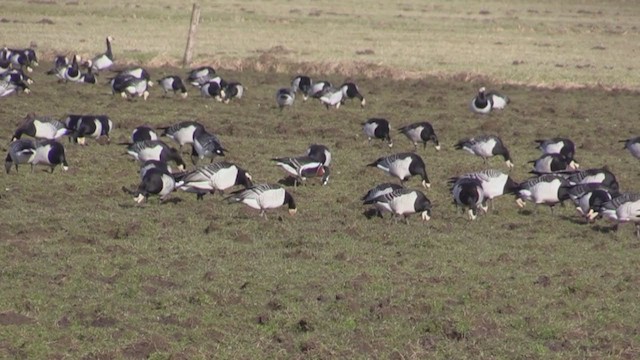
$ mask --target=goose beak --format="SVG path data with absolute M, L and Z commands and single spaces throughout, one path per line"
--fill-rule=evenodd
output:
M 518 198 L 517 200 L 516 198 L 516 203 L 520 208 L 524 208 L 526 203 L 525 202 L 525 201 L 520 198 Z
M 430 216 L 428 215 L 427 211 L 423 211 L 421 214 L 421 219 L 426 222 L 430 220 Z
M 292 208 L 294 209 L 289 209 L 289 213 L 292 217 L 293 216 L 296 214 L 297 210 L 296 208 Z

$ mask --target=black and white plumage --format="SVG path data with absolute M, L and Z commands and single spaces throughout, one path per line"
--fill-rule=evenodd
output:
M 629 222 L 635 223 L 636 235 L 640 239 L 640 194 L 628 193 L 624 193 L 603 204 L 597 211 L 591 213 L 589 217 L 591 220 L 599 214 L 608 219 L 617 222 L 617 224 Z
M 361 107 L 364 107 L 366 103 L 365 99 L 360 93 L 357 86 L 353 83 L 344 83 L 340 88 L 326 91 L 325 94 L 320 97 L 320 101 L 328 108 L 333 107 L 338 108 L 342 105 L 345 104 L 346 100 L 356 98 L 360 100 Z
M 149 160 L 155 160 L 165 162 L 174 161 L 181 171 L 185 169 L 186 165 L 177 149 L 169 147 L 169 146 L 160 140 L 145 140 L 147 141 L 136 142 L 128 145 L 127 154 L 131 155 L 134 159 L 142 163 Z
M 430 187 L 430 182 L 427 175 L 426 166 L 423 160 L 419 155 L 412 153 L 399 153 L 379 158 L 374 162 L 366 165 L 370 167 L 376 167 L 384 171 L 390 175 L 399 178 L 402 184 L 412 176 L 420 176 L 422 179 L 422 183 L 423 187 L 428 188 Z
M 187 90 L 182 80 L 179 76 L 173 75 L 169 75 L 171 76 L 166 76 L 162 78 L 157 81 L 160 86 L 164 92 L 164 96 L 171 92 L 175 94 L 179 92 L 182 98 L 187 98 L 188 94 Z
M 38 65 L 36 53 L 33 49 L 6 49 L 4 52 L 5 56 L 10 62 L 13 68 L 26 70 L 28 73 L 33 71 L 33 67 Z
M 478 94 L 471 100 L 470 104 L 470 108 L 474 113 L 483 114 L 488 114 L 494 109 L 504 109 L 510 100 L 507 96 L 500 94 L 496 92 L 491 92 L 487 93 L 485 87 L 481 87 L 478 91 Z
M 291 86 L 292 91 L 296 94 L 299 89 L 303 96 L 303 101 L 306 101 L 308 99 L 313 83 L 312 79 L 308 76 L 300 75 L 295 77 L 292 81 Z
M 77 82 L 81 82 L 81 78 L 82 74 L 79 67 L 78 63 L 81 59 L 79 55 L 75 55 L 72 60 L 71 64 L 65 68 L 62 78 L 63 81 Z
M 22 123 L 15 131 L 13 135 L 12 140 L 20 139 L 22 135 L 27 135 L 39 139 L 46 139 L 55 140 L 69 133 L 69 131 L 65 125 L 59 121 L 48 117 L 37 117 L 33 114 L 28 114 L 25 118 Z
M 266 219 L 266 210 L 274 209 L 287 204 L 290 215 L 294 215 L 297 211 L 296 203 L 293 197 L 290 193 L 280 186 L 275 184 L 259 184 L 251 187 L 233 192 L 227 199 L 229 203 L 240 202 L 254 209 L 260 210 L 260 215 Z
M 202 199 L 205 194 L 209 193 L 213 194 L 216 190 L 222 193 L 226 190 L 237 185 L 243 186 L 246 188 L 253 186 L 251 175 L 245 170 L 230 162 L 223 161 L 209 164 L 198 168 L 180 177 L 182 184 L 178 189 L 197 194 L 197 199 Z
M 366 100 L 355 83 L 351 82 L 346 82 L 341 85 L 340 89 L 342 90 L 343 96 L 342 103 L 344 104 L 346 100 L 355 99 L 359 99 L 361 107 L 365 107 L 366 103 Z
M 463 149 L 474 155 L 481 157 L 486 165 L 487 158 L 499 155 L 503 157 L 508 168 L 514 168 L 509 151 L 500 138 L 494 135 L 483 135 L 475 137 L 460 140 L 454 147 L 458 150 Z
M 190 71 L 187 77 L 187 82 L 196 87 L 200 87 L 215 77 L 216 77 L 216 72 L 213 67 L 207 66 L 202 66 L 204 67 L 199 67 Z
M 620 140 L 620 142 L 624 143 L 624 148 L 628 150 L 635 158 L 640 159 L 640 136 L 636 137 L 634 137 L 624 140 Z
M 382 183 L 370 189 L 361 199 L 365 203 L 370 203 L 380 196 L 387 194 L 404 187 L 401 185 L 390 183 Z M 372 202 L 376 209 L 376 213 L 379 217 L 383 217 L 383 212 L 392 212 L 388 202 Z
M 541 150 L 543 154 L 559 154 L 572 161 L 577 164 L 574 158 L 575 156 L 575 145 L 573 141 L 567 138 L 562 138 L 558 137 L 556 138 L 534 140 L 538 144 L 537 148 Z
M 56 166 L 62 165 L 63 170 L 67 171 L 69 166 L 66 159 L 65 150 L 62 144 L 55 140 L 41 140 L 36 143 L 35 153 L 31 161 L 31 170 L 33 171 L 35 165 L 42 165 L 49 166 L 52 174 Z
M 614 197 L 619 195 L 619 193 L 606 187 L 601 184 L 595 183 L 571 185 L 567 190 L 570 198 L 574 203 L 578 213 L 589 221 L 595 220 L 594 212 L 598 209 L 605 203 L 609 201 Z
M 231 99 L 241 99 L 244 93 L 244 87 L 241 83 L 237 82 L 231 82 L 227 83 L 223 90 L 224 90 L 223 97 L 223 102 L 225 103 L 229 103 Z
M 484 198 L 491 203 L 493 209 L 493 199 L 504 194 L 511 194 L 518 190 L 519 184 L 513 180 L 510 176 L 494 169 L 483 170 L 464 174 L 460 176 L 449 179 L 449 184 L 454 184 L 461 179 L 468 178 L 476 180 L 480 182 L 484 194 Z
M 408 223 L 408 216 L 415 213 L 421 213 L 421 220 L 426 221 L 430 220 L 432 206 L 430 200 L 422 192 L 405 188 L 400 188 L 371 199 L 363 201 L 363 205 L 372 204 L 377 207 L 381 207 L 397 216 L 403 216 L 406 222 Z
M 142 181 L 147 172 L 153 169 L 158 169 L 164 172 L 169 173 L 173 175 L 175 180 L 176 176 L 172 172 L 172 170 L 168 163 L 162 161 L 154 160 L 147 160 L 140 165 L 139 172 L 140 180 Z
M 94 71 L 99 71 L 107 69 L 111 67 L 114 63 L 114 59 L 111 42 L 115 39 L 109 35 L 106 39 L 106 50 L 104 53 L 97 55 L 91 60 L 87 61 L 86 66 Z
M 553 212 L 553 206 L 570 198 L 568 190 L 570 184 L 563 176 L 555 174 L 544 174 L 524 181 L 520 184 L 516 193 L 516 203 L 521 208 L 525 206 L 525 201 L 529 201 L 535 204 L 545 204 L 551 207 Z
M 299 183 L 303 183 L 308 177 L 321 177 L 321 181 L 322 185 L 326 185 L 329 180 L 330 172 L 329 168 L 319 161 L 308 156 L 301 156 L 297 157 L 283 157 L 270 159 L 273 161 L 290 175 L 291 175 L 295 178 L 294 187 Z
M 198 131 L 204 131 L 204 125 L 198 122 L 189 120 L 187 121 L 182 121 L 167 127 L 158 127 L 158 129 L 163 130 L 160 136 L 165 136 L 173 140 L 178 144 L 180 148 L 187 144 L 193 144 L 194 140 L 194 134 Z
M 111 80 L 111 86 L 113 94 L 120 94 L 124 98 L 131 99 L 135 97 L 142 97 L 145 101 L 149 95 L 148 86 L 150 82 L 143 78 L 138 78 L 131 75 L 124 74 L 122 75 L 118 75 Z
M 565 174 L 568 181 L 572 184 L 592 184 L 596 183 L 615 191 L 619 190 L 619 184 L 615 175 L 606 166 L 602 168 L 597 168 L 587 169 L 579 171 L 567 173 Z
M 534 164 L 534 168 L 532 172 L 536 174 L 555 173 L 553 172 L 566 171 L 577 170 L 579 165 L 572 160 L 567 158 L 563 155 L 555 153 L 545 154 L 539 158 L 535 160 L 528 162 Z
M 284 107 L 293 105 L 295 100 L 295 92 L 291 90 L 293 89 L 287 88 L 282 88 L 277 91 L 276 96 L 276 102 L 281 111 L 282 111 Z
M 149 83 L 150 88 L 152 85 L 150 73 L 145 69 L 139 66 L 136 67 L 134 67 L 119 71 L 117 75 L 121 76 L 125 76 L 127 75 L 135 77 L 135 78 L 147 80 Z
M 193 135 L 193 142 L 191 158 L 193 163 L 196 164 L 198 160 L 202 160 L 205 158 L 210 158 L 212 162 L 216 156 L 225 156 L 225 151 L 227 151 L 222 145 L 218 137 L 202 128 L 195 131 Z
M 70 64 L 68 59 L 67 56 L 63 55 L 56 55 L 54 59 L 53 66 L 46 74 L 49 75 L 54 75 L 58 73 L 60 69 L 64 69 L 65 68 Z
M 36 151 L 36 147 L 33 141 L 29 139 L 19 139 L 11 142 L 5 160 L 5 169 L 8 174 L 12 166 L 15 166 L 16 172 L 18 171 L 18 165 L 23 164 L 31 163 L 35 155 Z
M 209 80 L 209 81 L 201 85 L 200 90 L 202 97 L 210 97 L 220 102 L 222 102 L 225 97 L 225 91 L 223 87 L 219 81 Z
M 432 126 L 429 122 L 423 121 L 425 122 L 418 122 L 407 125 L 397 129 L 408 138 L 412 142 L 414 146 L 414 150 L 417 150 L 417 144 L 422 142 L 424 150 L 428 141 L 433 141 L 436 150 L 439 151 L 441 147 L 435 132 Z
M 5 74 L 0 77 L 0 97 L 4 97 L 13 94 L 18 94 L 19 91 L 23 91 L 26 94 L 32 93 L 26 82 L 21 80 L 16 81 L 10 76 L 6 76 L 9 74 Z
M 472 178 L 464 177 L 458 179 L 452 186 L 451 190 L 456 206 L 461 206 L 463 210 L 466 209 L 470 220 L 475 220 L 479 213 L 479 209 L 486 213 L 489 209 L 486 205 L 486 200 L 482 185 L 482 184 L 478 179 Z
M 136 191 L 129 191 L 123 188 L 124 191 L 128 192 L 134 196 L 134 200 L 138 203 L 142 203 L 151 195 L 158 195 L 161 201 L 165 201 L 174 190 L 181 185 L 181 182 L 177 182 L 171 173 L 167 170 L 160 167 L 156 167 L 145 171 L 144 175 Z
M 320 81 L 319 82 L 313 83 L 310 88 L 308 92 L 308 96 L 318 99 L 329 93 L 334 91 L 334 89 L 330 81 Z
M 11 82 L 15 84 L 22 82 L 23 82 L 29 85 L 34 83 L 33 79 L 25 74 L 23 70 L 21 69 L 13 69 L 3 74 L 0 78 L 7 81 Z
M 72 136 L 79 145 L 86 145 L 86 137 L 91 137 L 95 139 L 105 136 L 108 142 L 110 141 L 110 133 L 113 128 L 113 122 L 107 115 L 82 115 L 76 123 L 74 129 Z
M 322 163 L 326 167 L 330 166 L 332 159 L 332 155 L 328 147 L 324 145 L 318 144 L 312 144 L 306 149 L 305 155 L 313 159 Z
M 154 129 L 148 126 L 139 126 L 133 129 L 131 136 L 132 142 L 133 143 L 148 140 L 158 140 L 158 136 Z
M 390 125 L 388 120 L 380 118 L 372 118 L 361 124 L 363 127 L 363 131 L 368 138 L 369 144 L 373 138 L 384 140 L 388 141 L 388 146 L 391 147 L 393 146 L 393 142 L 390 135 Z

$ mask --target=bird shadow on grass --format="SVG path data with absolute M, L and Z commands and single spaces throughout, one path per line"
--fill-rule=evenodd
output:
M 368 208 L 370 209 L 366 209 L 362 214 L 366 217 L 366 219 L 370 220 L 374 218 L 382 218 L 382 216 L 378 213 L 377 209 L 373 208 Z
M 560 215 L 559 218 L 563 220 L 568 221 L 574 224 L 583 225 L 585 225 L 589 223 L 583 218 L 579 218 L 571 216 L 564 215 Z
M 296 182 L 296 178 L 291 176 L 288 176 L 288 177 L 278 180 L 278 184 L 289 187 L 293 187 L 294 186 Z M 302 184 L 297 184 L 300 185 Z

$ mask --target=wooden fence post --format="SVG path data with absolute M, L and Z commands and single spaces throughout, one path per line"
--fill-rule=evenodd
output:
M 200 18 L 200 9 L 199 4 L 195 3 L 193 4 L 191 20 L 187 41 L 186 47 L 183 59 L 183 67 L 189 66 L 191 62 L 193 54 L 193 49 L 195 42 L 195 35 Z

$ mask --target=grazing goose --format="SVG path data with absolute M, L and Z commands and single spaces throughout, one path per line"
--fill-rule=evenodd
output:
M 405 188 L 400 188 L 372 199 L 362 202 L 365 204 L 373 204 L 376 208 L 381 207 L 391 212 L 395 215 L 404 217 L 405 223 L 408 223 L 408 216 L 415 213 L 421 212 L 421 220 L 426 221 L 430 220 L 432 206 L 430 200 L 422 192 Z
M 566 171 L 577 170 L 579 165 L 572 160 L 567 158 L 563 155 L 555 153 L 550 154 L 545 154 L 536 160 L 530 161 L 528 162 L 534 164 L 534 169 L 531 173 L 539 174 L 552 173 L 562 171 Z
M 462 149 L 482 158 L 485 164 L 487 163 L 487 158 L 499 155 L 503 157 L 508 168 L 512 169 L 514 165 L 511 160 L 510 154 L 507 148 L 499 137 L 494 135 L 483 135 L 475 137 L 460 140 L 454 147 L 458 150 Z
M 246 188 L 253 186 L 251 175 L 243 169 L 230 162 L 223 161 L 209 164 L 195 169 L 181 178 L 183 183 L 178 189 L 197 194 L 197 199 L 201 200 L 205 194 L 209 193 L 213 194 L 217 189 L 221 194 L 226 190 L 236 185 L 240 185 Z
M 292 81 L 291 87 L 293 92 L 296 93 L 299 89 L 303 96 L 303 101 L 306 101 L 308 99 L 313 83 L 312 79 L 308 76 L 300 75 L 295 77 Z
M 132 156 L 141 163 L 150 160 L 154 160 L 164 162 L 174 161 L 181 172 L 185 169 L 186 165 L 177 149 L 171 148 L 166 144 L 160 140 L 145 140 L 147 141 L 136 142 L 132 144 L 128 144 L 127 153 Z
M 39 139 L 47 139 L 54 140 L 68 134 L 68 130 L 64 124 L 54 119 L 46 117 L 42 118 L 37 118 L 34 113 L 29 113 L 25 118 L 20 126 L 16 130 L 12 138 L 12 141 L 20 139 L 22 135 L 27 135 Z
M 277 91 L 276 96 L 276 102 L 280 109 L 282 111 L 285 106 L 292 106 L 294 102 L 295 98 L 295 92 L 288 88 L 282 88 Z
M 374 162 L 366 165 L 370 167 L 376 167 L 386 172 L 391 176 L 399 178 L 402 184 L 412 176 L 416 175 L 421 176 L 423 187 L 428 188 L 431 186 L 426 172 L 426 167 L 424 161 L 420 156 L 413 153 L 399 153 L 379 158 Z
M 32 173 L 35 165 L 45 165 L 50 167 L 52 174 L 56 165 L 62 165 L 63 170 L 68 171 L 68 166 L 63 145 L 55 140 L 41 140 L 36 143 L 35 153 L 31 161 L 31 169 Z
M 328 93 L 333 92 L 333 88 L 332 84 L 328 81 L 318 81 L 320 82 L 313 83 L 310 88 L 308 95 L 309 96 L 313 98 L 319 99 Z
M 219 82 L 211 80 L 201 85 L 200 89 L 202 97 L 211 97 L 220 102 L 222 102 L 226 94 L 224 89 Z
M 13 68 L 26 70 L 28 73 L 33 71 L 32 65 L 32 61 L 29 59 L 29 55 L 23 50 L 8 50 L 8 55 L 7 57 L 13 67 Z
M 493 199 L 504 194 L 511 194 L 518 190 L 518 184 L 508 175 L 493 169 L 488 169 L 465 174 L 449 179 L 449 184 L 454 184 L 464 178 L 469 178 L 477 180 L 480 182 L 484 194 L 484 198 L 488 200 L 491 205 L 492 210 L 493 208 Z
M 208 66 L 204 66 L 191 70 L 188 75 L 187 80 L 192 86 L 200 87 L 208 82 L 216 76 L 216 73 L 213 67 Z
M 636 236 L 640 239 L 640 194 L 624 193 L 603 204 L 597 211 L 590 213 L 589 219 L 593 219 L 600 214 L 604 217 L 617 222 L 617 224 L 628 222 L 632 222 L 635 224 Z
M 288 207 L 290 215 L 294 215 L 297 211 L 296 204 L 292 195 L 279 185 L 271 184 L 259 184 L 251 187 L 233 192 L 230 196 L 226 198 L 228 202 L 232 203 L 236 202 L 240 202 L 254 209 L 260 210 L 260 216 L 266 218 L 266 210 L 277 208 L 286 204 Z
M 323 163 L 308 156 L 301 156 L 299 157 L 291 157 L 273 158 L 272 161 L 275 161 L 277 165 L 283 168 L 286 172 L 294 177 L 294 187 L 297 187 L 297 183 L 303 183 L 307 177 L 321 177 L 321 181 L 322 185 L 326 185 L 328 182 L 330 174 L 330 170 Z
M 401 185 L 390 183 L 382 183 L 370 189 L 361 199 L 365 203 L 370 203 L 380 196 L 391 193 L 395 190 L 403 188 L 403 186 Z M 372 202 L 376 210 L 376 215 L 382 218 L 384 212 L 392 212 L 388 202 Z
M 123 70 L 119 72 L 118 72 L 117 76 L 128 76 L 126 75 L 132 76 L 139 79 L 143 79 L 147 81 L 149 83 L 148 86 L 152 88 L 153 83 L 150 78 L 150 74 L 147 70 L 143 68 L 138 66 L 139 67 L 135 67 Z
M 615 191 L 619 190 L 619 185 L 617 181 L 616 176 L 606 167 L 600 168 L 588 169 L 567 174 L 567 180 L 572 184 L 583 184 L 596 183 Z
M 639 137 L 635 137 L 624 140 L 620 140 L 620 142 L 625 143 L 624 148 L 628 150 L 634 157 L 640 159 L 640 135 Z
M 96 56 L 91 60 L 87 61 L 86 66 L 94 71 L 99 71 L 107 69 L 114 64 L 114 60 L 111 43 L 114 39 L 110 35 L 106 39 L 106 52 Z
M 181 78 L 175 75 L 170 75 L 172 76 L 168 76 L 161 78 L 158 82 L 159 86 L 160 85 L 164 92 L 164 97 L 167 93 L 172 92 L 175 94 L 179 91 L 182 98 L 186 98 L 188 94 L 187 90 Z
M 516 203 L 521 208 L 525 206 L 525 200 L 533 202 L 535 204 L 545 204 L 550 206 L 553 214 L 553 207 L 557 204 L 566 200 L 570 199 L 568 188 L 571 184 L 563 177 L 556 174 L 546 174 L 528 179 L 520 184 L 516 193 Z
M 216 135 L 210 133 L 203 129 L 197 129 L 193 135 L 193 144 L 191 157 L 193 164 L 196 164 L 198 160 L 202 160 L 205 158 L 210 158 L 212 163 L 215 156 L 225 156 L 226 149 L 222 146 L 220 141 Z
M 137 126 L 132 132 L 131 138 L 133 143 L 141 141 L 150 140 L 158 140 L 158 136 L 154 129 L 150 127 L 146 126 Z
M 181 182 L 176 182 L 172 174 L 165 169 L 159 168 L 153 168 L 146 171 L 136 191 L 130 191 L 123 187 L 124 191 L 134 195 L 134 200 L 139 204 L 143 202 L 151 195 L 158 195 L 161 202 L 166 200 L 175 189 L 181 185 Z
M 131 75 L 119 75 L 112 79 L 111 84 L 113 94 L 120 94 L 122 97 L 130 100 L 135 97 L 142 97 L 145 101 L 149 95 L 148 86 L 149 82 L 142 78 L 138 78 Z
M 414 147 L 414 151 L 417 151 L 417 145 L 419 141 L 423 144 L 423 148 L 426 149 L 426 145 L 429 140 L 433 141 L 437 151 L 441 149 L 438 139 L 432 126 L 430 123 L 425 121 L 426 122 L 417 122 L 397 129 L 403 134 L 413 143 Z
M 353 83 L 349 82 L 350 83 L 345 83 L 338 89 L 327 89 L 324 94 L 320 96 L 320 100 L 327 108 L 332 107 L 338 108 L 342 105 L 345 104 L 346 100 L 356 98 L 360 100 L 361 107 L 364 107 L 366 103 L 365 99 L 360 93 L 357 86 Z
M 386 119 L 378 118 L 372 118 L 361 124 L 363 125 L 363 130 L 368 139 L 370 145 L 372 138 L 382 139 L 382 141 L 386 140 L 388 142 L 388 146 L 391 147 L 394 145 L 390 136 L 390 127 L 389 123 Z
M 177 176 L 171 172 L 172 170 L 168 163 L 156 160 L 147 160 L 140 165 L 139 174 L 141 182 L 145 175 L 149 170 L 156 169 L 169 173 L 177 180 Z
M 575 154 L 575 144 L 570 139 L 564 138 L 553 138 L 551 139 L 534 140 L 538 144 L 537 148 L 541 150 L 543 154 L 558 154 L 562 155 L 566 158 L 576 163 L 574 158 Z
M 29 94 L 31 91 L 28 86 L 24 81 L 17 81 L 19 82 L 12 81 L 11 77 L 5 77 L 3 76 L 0 80 L 0 97 L 4 97 L 15 93 L 17 94 L 19 90 L 22 90 L 25 94 Z
M 605 203 L 620 194 L 616 191 L 612 190 L 600 184 L 592 183 L 588 183 L 586 184 L 581 184 L 573 185 L 568 187 L 568 193 L 570 198 L 575 204 L 577 212 L 583 217 L 587 218 L 588 221 L 592 221 L 595 219 L 590 219 L 590 216 Z
M 241 99 L 243 95 L 244 91 L 244 89 L 243 85 L 238 82 L 229 82 L 231 83 L 227 83 L 223 90 L 224 90 L 224 94 L 223 99 L 224 103 L 228 103 L 232 99 Z
M 36 148 L 32 140 L 28 139 L 19 139 L 14 141 L 10 143 L 8 152 L 5 161 L 5 169 L 8 174 L 13 164 L 15 167 L 17 173 L 18 170 L 18 164 L 24 164 L 31 163 L 34 157 L 36 152 Z
M 175 141 L 179 145 L 180 149 L 187 144 L 193 144 L 194 140 L 194 134 L 198 131 L 204 131 L 204 125 L 201 124 L 195 121 L 183 121 L 172 125 L 168 127 L 158 127 L 158 129 L 163 130 L 161 136 L 165 136 Z
M 486 204 L 486 200 L 482 186 L 482 184 L 479 180 L 472 178 L 463 178 L 458 179 L 452 186 L 451 190 L 456 206 L 462 206 L 463 212 L 466 207 L 470 220 L 475 220 L 478 215 L 478 208 L 482 209 L 485 214 L 488 210 Z
M 366 99 L 362 96 L 356 84 L 352 82 L 346 82 L 341 85 L 340 89 L 343 94 L 342 104 L 344 104 L 346 100 L 353 99 L 355 98 L 360 100 L 361 107 L 365 107 L 366 103 Z
M 327 168 L 330 164 L 332 159 L 332 155 L 330 151 L 327 146 L 318 144 L 312 144 L 306 149 L 305 155 L 313 159 L 322 163 Z
M 97 139 L 104 135 L 109 143 L 110 140 L 109 135 L 113 127 L 113 122 L 107 115 L 83 115 L 78 121 L 75 126 L 73 137 L 79 145 L 86 145 L 86 141 L 85 137 L 91 137 Z

